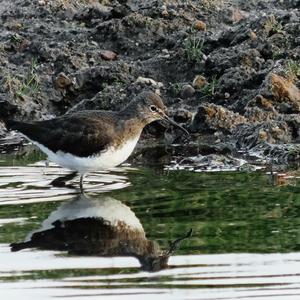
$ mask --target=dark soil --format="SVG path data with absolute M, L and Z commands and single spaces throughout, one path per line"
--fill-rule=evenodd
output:
M 161 136 L 160 141 L 185 145 L 198 145 L 198 155 L 209 144 L 212 152 L 227 148 L 232 156 L 250 152 L 278 163 L 298 162 L 300 158 L 300 151 L 296 144 L 300 139 L 300 11 L 300 0 L 269 0 L 229 1 L 217 0 L 183 1 L 153 1 L 121 0 L 117 1 L 53 0 L 0 0 L 0 116 L 31 121 L 50 118 L 72 110 L 91 109 L 103 109 L 118 110 L 144 89 L 151 89 L 161 94 L 173 117 L 192 133 L 188 139 L 176 131 L 166 130 L 159 124 L 148 126 L 144 136 L 144 141 Z M 6 137 L 7 133 L 2 125 L 1 135 Z M 183 151 L 183 156 L 189 156 L 188 151 Z

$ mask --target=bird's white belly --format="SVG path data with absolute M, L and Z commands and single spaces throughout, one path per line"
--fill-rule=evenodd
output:
M 38 142 L 31 141 L 36 145 L 46 154 L 48 155 L 49 160 L 53 161 L 63 167 L 83 173 L 100 170 L 108 169 L 117 166 L 125 161 L 130 155 L 134 149 L 138 141 L 139 137 L 135 138 L 126 142 L 121 146 L 117 148 L 111 147 L 106 150 L 94 155 L 87 157 L 79 157 L 71 154 L 58 151 L 55 153 L 49 149 Z

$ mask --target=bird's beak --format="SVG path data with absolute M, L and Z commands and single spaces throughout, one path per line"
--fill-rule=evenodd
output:
M 167 121 L 169 123 L 179 128 L 183 131 L 188 135 L 189 135 L 189 132 L 184 128 L 173 120 L 162 111 L 160 111 L 160 113 L 163 119 Z

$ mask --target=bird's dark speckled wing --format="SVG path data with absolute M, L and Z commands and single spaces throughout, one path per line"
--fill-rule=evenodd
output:
M 31 140 L 40 143 L 54 152 L 61 151 L 81 157 L 89 156 L 103 151 L 107 146 L 112 144 L 112 137 L 115 133 L 116 129 L 114 125 L 119 121 L 114 113 L 101 111 L 84 111 L 49 120 L 31 123 L 26 123 L 14 121 L 6 121 L 7 127 L 21 132 Z

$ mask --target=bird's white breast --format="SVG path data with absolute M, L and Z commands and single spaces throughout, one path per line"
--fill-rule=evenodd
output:
M 74 155 L 70 153 L 66 153 L 60 150 L 55 153 L 43 145 L 35 141 L 31 141 L 37 146 L 46 154 L 50 160 L 66 168 L 77 171 L 82 174 L 93 171 L 108 169 L 117 166 L 125 161 L 130 155 L 134 149 L 140 136 L 137 136 L 136 138 L 129 140 L 122 145 L 116 148 L 111 146 L 106 150 L 94 155 L 87 157 L 79 157 Z

